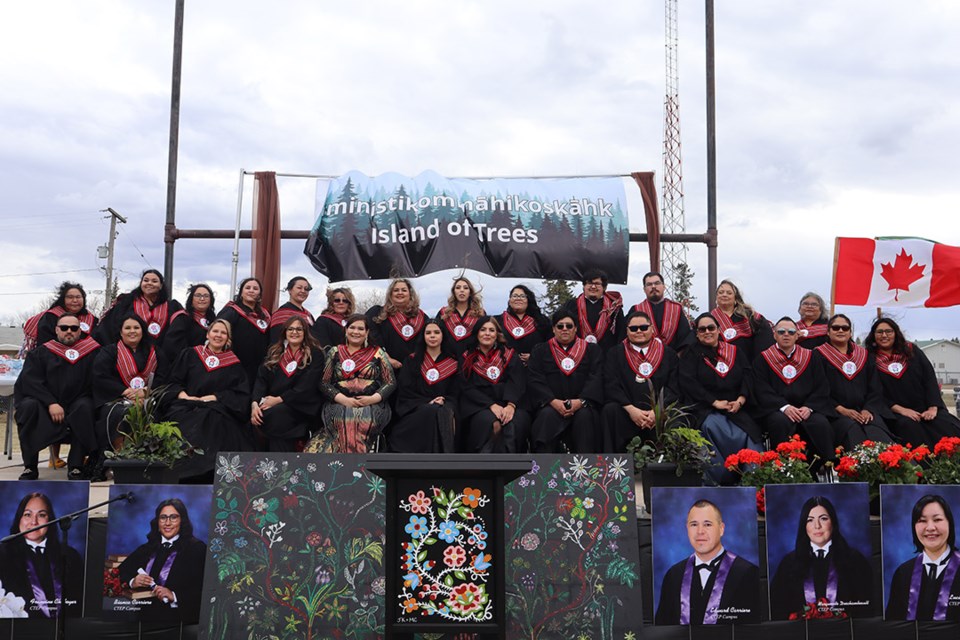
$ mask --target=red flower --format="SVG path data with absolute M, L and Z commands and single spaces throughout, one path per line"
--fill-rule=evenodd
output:
M 761 454 L 761 463 L 768 463 L 777 460 L 778 456 L 777 452 L 773 451 L 766 451 Z
M 739 465 L 739 460 L 737 454 L 732 454 L 726 457 L 725 463 L 725 467 L 729 470 L 735 470 Z
M 284 508 L 298 508 L 299 504 L 298 496 L 294 495 L 285 495 L 282 500 L 282 504 Z

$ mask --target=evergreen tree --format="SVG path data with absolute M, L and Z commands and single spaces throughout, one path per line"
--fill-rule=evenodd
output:
M 695 274 L 690 268 L 687 263 L 679 263 L 676 268 L 676 272 L 673 278 L 672 286 L 674 299 L 682 305 L 691 316 L 699 311 L 699 307 L 693 301 L 697 298 L 691 294 L 691 290 L 693 278 Z
M 541 308 L 546 316 L 548 317 L 558 310 L 565 304 L 576 297 L 573 287 L 569 281 L 563 280 L 543 280 L 546 291 L 541 301 Z

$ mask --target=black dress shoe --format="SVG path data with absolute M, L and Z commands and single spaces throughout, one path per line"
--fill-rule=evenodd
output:
M 39 476 L 38 470 L 35 468 L 25 468 L 24 472 L 19 476 L 19 480 L 37 480 Z
M 70 469 L 68 473 L 68 480 L 81 480 L 85 479 L 85 475 L 80 468 L 75 467 Z

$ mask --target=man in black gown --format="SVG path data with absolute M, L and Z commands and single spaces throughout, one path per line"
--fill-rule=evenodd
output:
M 652 320 L 655 330 L 654 336 L 678 353 L 693 340 L 693 336 L 689 320 L 680 304 L 665 298 L 665 286 L 662 275 L 657 272 L 649 272 L 643 276 L 643 285 L 646 299 L 633 307 L 630 311 L 642 311 Z
M 93 402 L 91 395 L 93 356 L 100 345 L 90 337 L 81 338 L 80 320 L 75 314 L 65 313 L 60 317 L 56 326 L 56 337 L 30 352 L 15 385 L 15 413 L 24 467 L 20 480 L 33 480 L 38 478 L 38 453 L 49 445 L 63 441 L 70 434 L 72 438 L 68 462 L 68 478 L 81 479 L 84 456 L 97 448 Z
M 562 310 L 578 319 L 579 337 L 591 343 L 598 344 L 604 352 L 624 338 L 624 316 L 622 306 L 622 298 L 619 292 L 607 292 L 608 279 L 604 272 L 597 269 L 591 269 L 584 272 L 582 281 L 583 285 L 583 293 L 576 298 L 567 302 Z

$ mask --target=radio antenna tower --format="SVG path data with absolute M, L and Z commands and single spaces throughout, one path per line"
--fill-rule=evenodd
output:
M 684 233 L 685 229 L 682 171 L 678 71 L 678 0 L 665 0 L 665 21 L 666 41 L 665 50 L 666 72 L 666 90 L 664 104 L 664 132 L 661 198 L 662 234 Z M 666 242 L 661 245 L 661 261 L 663 277 L 670 293 L 675 299 L 680 292 L 681 270 L 688 272 L 685 268 L 687 261 L 687 244 Z M 690 300 L 676 300 L 689 310 Z

